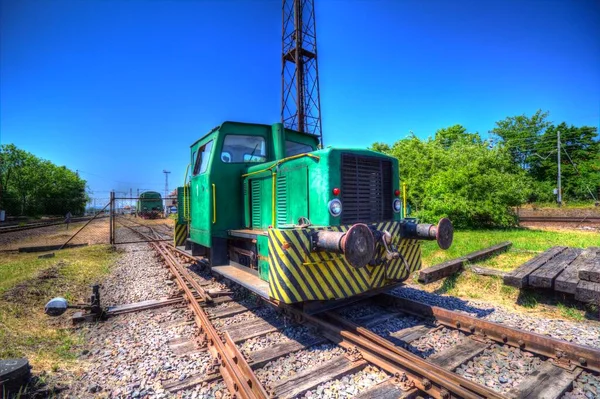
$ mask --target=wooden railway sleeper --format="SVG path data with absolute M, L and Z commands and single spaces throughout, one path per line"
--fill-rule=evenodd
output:
M 190 300 L 189 304 L 195 314 L 195 320 L 198 325 L 207 336 L 208 349 L 215 360 L 219 362 L 219 370 L 229 390 L 234 397 L 241 397 L 242 399 L 267 398 L 268 396 L 264 389 L 233 342 L 226 333 L 223 340 L 218 332 L 210 322 L 208 316 L 195 298 L 191 288 L 187 286 L 186 281 L 190 281 L 191 277 L 178 263 L 163 244 L 151 243 L 154 247 L 163 257 L 170 267 L 171 272 L 175 275 L 178 284 L 184 291 L 186 297 Z M 198 294 L 202 295 L 204 290 L 198 285 L 191 283 Z

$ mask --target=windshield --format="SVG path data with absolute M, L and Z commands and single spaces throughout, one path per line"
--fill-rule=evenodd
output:
M 291 156 L 295 155 L 309 152 L 314 151 L 313 147 L 309 145 L 292 141 L 290 141 L 286 140 L 286 156 Z
M 256 162 L 266 162 L 266 147 L 264 138 L 259 136 L 233 135 L 227 135 L 225 138 L 221 155 L 221 161 L 227 163 Z

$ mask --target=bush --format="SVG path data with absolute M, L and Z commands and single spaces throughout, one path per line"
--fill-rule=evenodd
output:
M 467 133 L 460 125 L 447 129 L 443 129 L 444 135 L 437 134 L 435 139 L 421 140 L 414 136 L 398 141 L 391 147 L 376 143 L 372 148 L 396 157 L 399 161 L 401 180 L 407 183 L 407 199 L 413 210 L 413 216 L 418 216 L 423 222 L 435 223 L 442 217 L 448 217 L 456 227 L 482 227 L 487 226 L 508 227 L 516 225 L 517 220 L 512 208 L 525 202 L 532 196 L 531 180 L 522 169 L 514 165 L 508 152 L 502 148 L 489 149 L 487 143 L 481 141 L 478 135 Z M 455 129 L 454 134 L 448 134 L 448 129 Z

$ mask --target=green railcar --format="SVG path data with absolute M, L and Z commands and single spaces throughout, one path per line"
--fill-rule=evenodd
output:
M 184 244 L 193 254 L 207 256 L 212 271 L 239 283 L 263 296 L 286 303 L 301 303 L 342 299 L 383 289 L 402 281 L 421 266 L 420 240 L 437 239 L 441 247 L 447 248 L 452 240 L 452 224 L 445 218 L 436 226 L 401 218 L 400 180 L 397 159 L 365 149 L 319 148 L 316 136 L 282 128 L 282 124 L 267 125 L 226 122 L 211 131 L 191 146 L 190 179 L 178 192 L 177 244 Z
M 137 201 L 136 208 L 137 215 L 143 218 L 153 219 L 162 217 L 163 213 L 163 208 L 162 197 L 160 193 L 152 191 L 147 191 L 142 193 L 141 193 Z

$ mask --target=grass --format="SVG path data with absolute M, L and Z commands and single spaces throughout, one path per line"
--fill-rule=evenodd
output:
M 63 296 L 74 302 L 85 302 L 90 293 L 89 285 L 108 273 L 111 265 L 118 255 L 107 246 L 100 245 L 56 251 L 56 257 L 47 259 L 37 259 L 38 254 L 14 254 L 4 255 L 0 260 L 0 358 L 26 357 L 36 372 L 56 370 L 73 366 L 77 354 L 73 349 L 81 343 L 81 336 L 64 325 L 65 318 L 51 319 L 45 315 L 43 307 L 48 300 L 56 296 Z
M 576 231 L 558 231 L 519 229 L 509 229 L 505 230 L 477 230 L 455 231 L 453 246 L 447 251 L 440 250 L 435 242 L 424 242 L 422 246 L 423 250 L 423 268 L 451 259 L 506 241 L 511 241 L 513 245 L 508 251 L 478 263 L 479 266 L 506 271 L 513 270 L 531 258 L 553 246 L 563 246 L 580 247 L 597 246 L 600 239 L 598 232 Z M 524 313 L 579 321 L 594 312 L 565 295 L 556 294 L 550 295 L 546 292 L 519 289 L 504 285 L 501 278 L 477 275 L 468 269 L 464 271 L 437 282 L 421 286 L 427 291 L 452 295 L 467 299 L 483 300 L 501 305 L 510 309 Z

